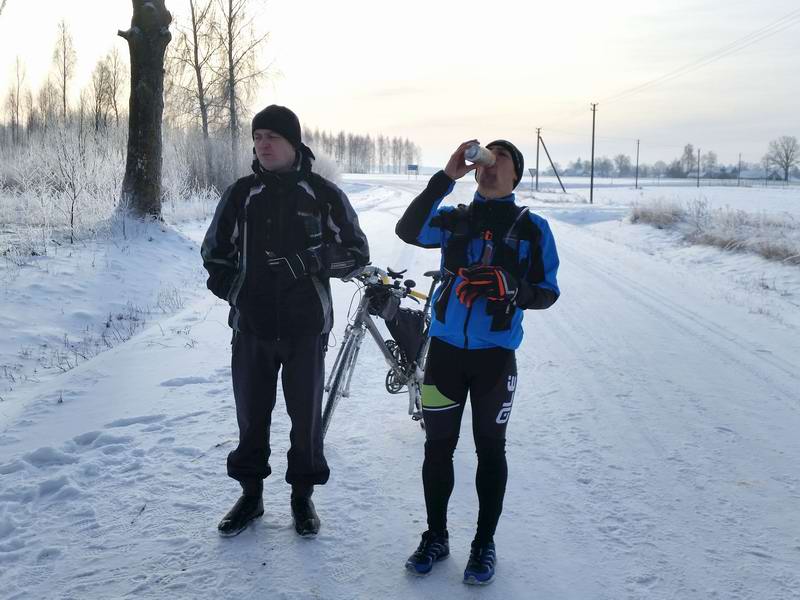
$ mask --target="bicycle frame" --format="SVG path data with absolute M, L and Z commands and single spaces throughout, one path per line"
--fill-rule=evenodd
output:
M 364 294 L 359 303 L 352 322 L 345 329 L 344 337 L 325 386 L 325 392 L 330 393 L 333 387 L 333 393 L 327 398 L 323 422 L 323 427 L 326 432 L 330 417 L 340 398 L 350 396 L 350 385 L 364 336 L 367 330 L 378 346 L 390 371 L 407 386 L 409 399 L 408 413 L 415 420 L 422 420 L 421 403 L 421 389 L 424 373 L 424 361 L 430 341 L 428 334 L 430 326 L 429 311 L 433 292 L 437 283 L 437 279 L 433 279 L 422 311 L 425 316 L 424 341 L 417 356 L 412 358 L 408 357 L 409 362 L 408 369 L 404 368 L 388 348 L 381 333 L 369 312 L 369 294 Z

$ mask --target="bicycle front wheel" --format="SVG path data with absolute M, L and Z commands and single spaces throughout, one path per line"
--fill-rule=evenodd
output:
M 354 335 L 350 335 L 344 342 L 345 345 L 343 349 L 335 371 L 332 375 L 331 382 L 324 407 L 322 417 L 323 439 L 326 434 L 330 424 L 333 413 L 337 406 L 345 387 L 348 378 L 347 374 L 354 365 L 352 364 L 356 349 L 356 341 L 358 336 Z

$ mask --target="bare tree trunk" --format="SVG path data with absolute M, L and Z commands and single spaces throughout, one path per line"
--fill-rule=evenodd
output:
M 194 2 L 190 0 L 191 17 L 192 21 L 193 49 L 193 64 L 195 72 L 197 85 L 198 104 L 201 116 L 201 120 L 203 136 L 205 166 L 206 172 L 203 184 L 208 186 L 213 175 L 213 168 L 211 147 L 210 142 L 208 108 L 200 55 L 199 26 L 195 10 Z M 208 6 L 204 9 L 203 18 L 207 18 Z
M 161 216 L 162 127 L 164 75 L 164 55 L 171 38 L 169 28 L 172 18 L 163 0 L 133 0 L 133 16 L 130 30 L 117 32 L 129 43 L 131 72 L 128 149 L 125 175 L 122 186 L 122 202 L 140 216 L 150 215 Z
M 239 132 L 238 117 L 236 105 L 236 78 L 234 58 L 233 54 L 235 41 L 233 29 L 234 25 L 234 11 L 233 0 L 229 0 L 229 9 L 227 17 L 227 27 L 228 41 L 227 45 L 229 100 L 230 128 L 231 137 L 232 167 L 233 174 L 235 178 L 239 176 L 238 162 L 239 140 Z
M 233 176 L 239 177 L 241 121 L 239 110 L 244 108 L 254 92 L 257 84 L 265 75 L 269 67 L 259 69 L 259 49 L 268 38 L 268 34 L 255 35 L 254 17 L 248 16 L 246 12 L 251 0 L 218 0 L 224 26 L 219 28 L 217 34 L 224 53 L 224 65 L 219 65 L 217 74 L 223 86 L 229 120 Z

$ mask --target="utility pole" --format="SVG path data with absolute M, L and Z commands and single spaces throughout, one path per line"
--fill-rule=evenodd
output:
M 561 179 L 554 162 L 553 162 L 545 143 L 542 137 L 541 139 L 540 137 L 542 146 L 544 149 L 553 170 L 564 193 L 567 193 Z
M 697 186 L 699 189 L 700 185 L 700 157 L 701 151 L 699 147 L 697 153 L 698 153 L 697 168 Z
M 638 185 L 639 165 L 639 158 L 640 140 L 637 139 L 636 163 L 635 185 L 635 189 L 638 189 Z
M 596 111 L 597 103 L 591 103 L 591 109 L 593 114 L 592 123 L 593 121 L 592 130 L 592 139 L 591 162 L 590 185 L 590 204 L 593 204 L 593 191 L 594 169 L 595 147 L 595 137 L 596 115 Z
M 540 133 L 542 128 L 537 128 L 537 141 L 536 164 L 536 191 L 539 192 L 539 150 L 541 137 Z
M 740 152 L 739 154 L 739 159 L 737 175 L 737 187 L 739 187 L 741 182 L 742 156 Z

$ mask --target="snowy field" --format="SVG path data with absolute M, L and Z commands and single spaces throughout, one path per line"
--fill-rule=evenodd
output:
M 456 458 L 456 487 L 449 512 L 452 556 L 424 580 L 408 576 L 402 568 L 425 526 L 420 471 L 424 434 L 405 414 L 405 399 L 384 392 L 382 359 L 366 340 L 350 398 L 342 400 L 325 442 L 332 479 L 314 495 L 323 528 L 315 540 L 298 539 L 291 524 L 288 486 L 283 482 L 289 423 L 279 401 L 273 420 L 273 477 L 266 482 L 264 517 L 233 540 L 218 537 L 215 525 L 239 493 L 225 474 L 225 458 L 238 436 L 231 393 L 226 305 L 205 292 L 198 248 L 206 223 L 151 229 L 131 239 L 44 257 L 12 274 L 3 266 L 2 357 L 8 364 L 21 349 L 75 335 L 135 306 L 147 317 L 132 338 L 65 370 L 31 377 L 0 396 L 0 598 L 239 598 L 244 597 L 362 599 L 386 598 L 709 599 L 797 599 L 800 589 L 800 269 L 749 255 L 681 243 L 676 234 L 626 222 L 629 206 L 642 193 L 692 194 L 698 190 L 603 190 L 597 206 L 557 201 L 548 191 L 529 199 L 523 182 L 520 196 L 551 222 L 562 261 L 559 280 L 564 295 L 552 309 L 525 315 L 526 338 L 518 353 L 519 384 L 508 432 L 509 480 L 504 513 L 497 532 L 498 576 L 488 589 L 469 589 L 460 582 L 477 514 L 474 480 L 475 458 L 467 410 Z M 343 182 L 369 236 L 374 264 L 404 269 L 425 288 L 420 274 L 437 266 L 437 253 L 408 247 L 392 234 L 395 221 L 426 180 L 386 176 L 346 176 Z M 717 203 L 795 214 L 792 190 L 700 189 Z M 341 339 L 355 285 L 335 283 L 336 339 Z M 450 202 L 468 202 L 475 183 L 458 183 Z

